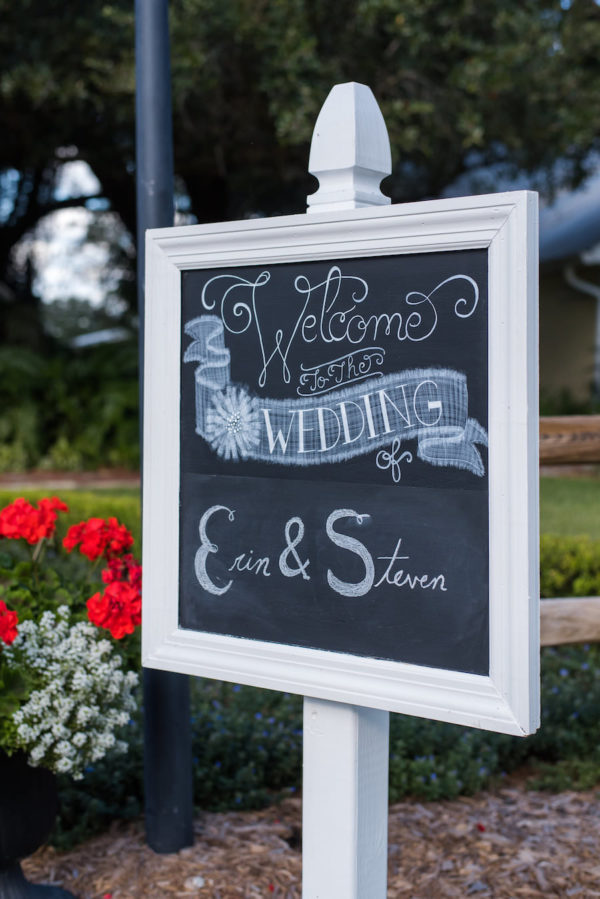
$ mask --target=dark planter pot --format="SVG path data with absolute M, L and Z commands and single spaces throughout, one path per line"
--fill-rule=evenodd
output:
M 33 853 L 48 837 L 58 810 L 57 788 L 54 775 L 46 769 L 30 767 L 23 752 L 8 756 L 0 750 L 0 899 L 75 899 L 71 893 L 54 886 L 33 884 L 26 880 L 20 866 L 20 860 Z

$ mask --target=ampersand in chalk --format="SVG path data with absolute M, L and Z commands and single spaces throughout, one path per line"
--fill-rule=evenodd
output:
M 298 517 L 293 517 L 285 524 L 285 537 L 287 545 L 279 556 L 279 567 L 282 574 L 287 577 L 293 577 L 301 574 L 304 580 L 310 580 L 310 576 L 305 572 L 311 562 L 308 560 L 302 562 L 296 549 L 302 540 L 304 535 L 304 525 L 302 519 Z M 287 558 L 291 554 L 296 562 L 298 567 L 294 568 L 290 568 L 287 563 Z M 297 527 L 296 536 L 292 540 L 291 529 L 292 524 Z

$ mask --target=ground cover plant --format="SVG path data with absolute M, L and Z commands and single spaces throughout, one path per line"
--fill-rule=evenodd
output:
M 542 726 L 536 735 L 523 739 L 406 716 L 392 715 L 390 739 L 390 801 L 409 795 L 427 799 L 449 798 L 499 783 L 524 766 L 532 773 L 531 786 L 554 789 L 586 788 L 600 782 L 600 645 L 580 645 L 542 649 Z M 259 807 L 301 789 L 302 698 L 218 681 L 193 679 L 191 694 L 195 803 L 199 809 L 220 810 Z M 591 519 L 591 508 L 600 480 L 545 479 L 542 483 L 542 596 L 600 595 L 600 541 L 596 535 L 569 536 L 569 528 Z M 86 772 L 83 783 L 62 782 L 62 811 L 53 840 L 63 847 L 102 829 L 115 817 L 136 816 L 142 812 L 142 728 L 140 715 L 134 715 L 128 728 L 129 752 L 115 764 L 102 761 Z M 71 523 L 92 514 L 116 514 L 134 533 L 139 553 L 139 499 L 135 491 L 61 492 L 70 507 Z M 563 535 L 547 534 L 548 524 L 564 520 Z M 8 502 L 15 493 L 0 493 L 0 502 Z M 29 499 L 42 497 L 40 490 L 26 492 Z

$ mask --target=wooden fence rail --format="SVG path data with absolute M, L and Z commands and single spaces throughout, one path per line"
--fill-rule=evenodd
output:
M 542 599 L 540 606 L 540 641 L 542 646 L 552 646 L 572 643 L 593 642 L 600 642 L 600 597 Z
M 540 464 L 565 464 L 600 463 L 600 415 L 583 415 L 579 416 L 544 417 L 540 419 Z
M 576 416 L 544 417 L 540 419 L 540 463 L 550 465 L 600 464 L 600 415 L 582 415 Z M 540 640 L 542 646 L 548 646 L 582 642 L 600 642 L 600 597 L 541 599 Z

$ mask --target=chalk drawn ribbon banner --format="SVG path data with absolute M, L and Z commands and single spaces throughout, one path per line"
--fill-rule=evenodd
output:
M 381 449 L 392 441 L 418 439 L 418 457 L 432 465 L 457 467 L 482 477 L 486 473 L 476 442 L 487 446 L 487 433 L 477 421 L 468 417 L 468 393 L 465 374 L 447 369 L 413 369 L 385 375 L 366 385 L 362 383 L 330 392 L 326 396 L 282 400 L 257 397 L 230 382 L 230 352 L 225 346 L 223 322 L 217 317 L 205 314 L 186 323 L 184 332 L 194 340 L 184 353 L 184 362 L 199 362 L 195 372 L 196 433 L 203 437 L 221 458 L 233 461 L 251 459 L 295 466 L 338 462 Z

